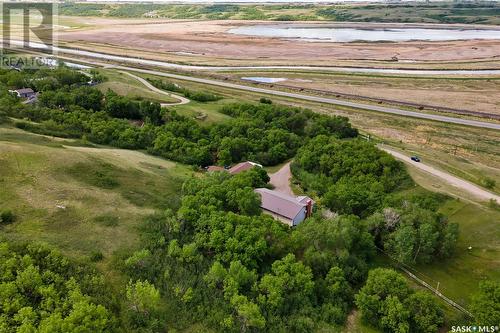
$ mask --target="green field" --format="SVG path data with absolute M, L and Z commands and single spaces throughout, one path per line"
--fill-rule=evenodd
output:
M 448 216 L 450 221 L 460 224 L 461 231 L 455 256 L 445 261 L 428 266 L 416 267 L 416 269 L 431 278 L 434 286 L 439 282 L 441 291 L 460 304 L 468 304 L 470 295 L 476 291 L 479 282 L 487 278 L 498 281 L 500 277 L 500 228 L 497 223 L 500 219 L 500 211 L 470 203 L 459 201 L 449 201 L 439 210 Z

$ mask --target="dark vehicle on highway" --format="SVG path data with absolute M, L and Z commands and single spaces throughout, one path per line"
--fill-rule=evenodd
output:
M 416 162 L 420 162 L 421 161 L 419 157 L 417 156 L 411 156 L 411 160 Z

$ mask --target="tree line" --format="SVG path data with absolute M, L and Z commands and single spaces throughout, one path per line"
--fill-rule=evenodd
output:
M 311 138 L 323 133 L 329 133 L 340 138 L 357 136 L 357 132 L 345 117 L 331 117 L 314 113 L 309 110 L 274 105 L 258 104 L 234 104 L 223 107 L 220 111 L 233 117 L 228 121 L 207 126 L 203 126 L 194 119 L 178 114 L 174 111 L 162 109 L 158 103 L 121 96 L 111 91 L 103 93 L 94 87 L 82 86 L 83 74 L 63 68 L 40 73 L 7 71 L 0 75 L 0 81 L 8 86 L 13 85 L 19 87 L 31 86 L 40 93 L 39 102 L 33 106 L 23 106 L 12 97 L 6 97 L 6 114 L 12 117 L 29 120 L 17 122 L 16 126 L 33 132 L 64 137 L 84 138 L 91 142 L 131 149 L 141 149 L 179 162 L 200 166 L 213 164 L 226 165 L 243 160 L 252 160 L 265 165 L 274 165 L 292 157 L 300 147 Z M 140 127 L 135 121 L 142 122 Z

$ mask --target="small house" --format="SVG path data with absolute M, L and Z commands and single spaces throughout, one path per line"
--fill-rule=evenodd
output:
M 206 167 L 206 171 L 209 172 L 222 171 L 226 171 L 233 175 L 251 169 L 256 166 L 262 168 L 262 165 L 254 162 L 247 161 L 236 164 L 232 167 L 227 169 L 219 166 L 210 166 Z
M 261 207 L 265 213 L 268 213 L 282 222 L 290 226 L 296 226 L 304 220 L 312 215 L 312 210 L 314 203 L 312 199 L 306 196 L 292 196 L 279 192 L 265 188 L 258 188 L 254 191 L 259 194 L 261 198 Z
M 232 174 L 237 174 L 244 171 L 251 169 L 256 166 L 263 168 L 261 167 L 263 166 L 259 164 L 254 162 L 246 161 L 237 164 L 229 169 L 228 170 L 229 173 Z
M 31 97 L 35 96 L 35 92 L 30 88 L 21 88 L 23 89 L 9 90 L 9 92 L 10 92 L 17 95 L 17 97 L 22 98 L 33 98 Z

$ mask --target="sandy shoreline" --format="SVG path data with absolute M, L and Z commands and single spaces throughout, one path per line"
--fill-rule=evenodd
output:
M 230 21 L 161 20 L 150 21 L 141 19 L 135 20 L 124 20 L 96 18 L 85 21 L 85 28 L 64 30 L 59 33 L 60 41 L 71 44 L 88 45 L 92 44 L 105 46 L 110 49 L 115 48 L 126 48 L 129 56 L 137 52 L 152 52 L 167 56 L 176 55 L 178 59 L 170 59 L 176 61 L 182 61 L 183 56 L 188 61 L 202 62 L 210 60 L 233 61 L 287 61 L 299 64 L 314 64 L 333 65 L 335 61 L 392 61 L 396 59 L 406 62 L 495 60 L 500 58 L 500 40 L 474 40 L 438 42 L 416 41 L 390 43 L 364 42 L 339 43 L 327 42 L 316 43 L 309 41 L 229 34 L 227 30 L 246 25 L 305 25 L 305 22 Z M 393 27 L 446 28 L 462 29 L 465 25 L 407 24 L 341 23 L 307 22 L 308 26 L 360 27 L 367 28 Z M 500 27 L 472 25 L 466 27 L 475 29 L 484 28 L 490 29 L 495 28 L 500 31 Z

